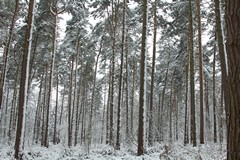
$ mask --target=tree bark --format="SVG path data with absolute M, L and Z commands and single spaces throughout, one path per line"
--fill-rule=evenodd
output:
M 220 62 L 221 70 L 222 74 L 221 75 L 223 86 L 224 97 L 225 107 L 227 107 L 228 103 L 228 96 L 227 77 L 227 67 L 225 53 L 224 49 L 223 32 L 221 20 L 220 5 L 220 0 L 214 0 L 215 6 L 215 12 L 216 28 L 217 42 L 219 50 Z M 227 111 L 226 113 L 228 114 Z
M 145 89 L 146 89 L 144 85 L 145 79 L 145 68 L 146 58 L 145 60 L 146 54 L 146 47 L 147 27 L 147 10 L 148 2 L 147 0 L 143 0 L 143 13 L 142 18 L 143 16 L 142 32 L 141 57 L 140 83 L 140 87 L 139 104 L 139 112 L 138 137 L 138 148 L 137 155 L 139 156 L 144 154 L 144 106 L 146 99 L 144 99 L 144 95 Z
M 153 100 L 154 90 L 153 92 L 154 85 L 154 81 L 155 67 L 156 51 L 156 46 L 157 30 L 157 0 L 155 0 L 154 15 L 154 29 L 153 33 L 154 31 L 153 40 L 153 50 L 152 65 L 151 80 L 150 97 L 150 104 L 149 108 L 150 112 L 149 123 L 149 138 L 148 136 L 149 145 L 152 146 L 153 144 L 153 132 L 154 134 L 153 127 Z
M 121 108 L 121 100 L 122 88 L 123 66 L 124 49 L 125 45 L 125 22 L 126 12 L 125 14 L 126 10 L 126 0 L 123 0 L 123 11 L 122 28 L 122 37 L 121 50 L 120 67 L 120 71 L 119 75 L 120 73 L 119 82 L 119 87 L 118 92 L 119 90 L 118 97 L 118 101 L 117 118 L 117 134 L 116 147 L 114 147 L 118 150 L 120 150 L 120 124 Z
M 185 70 L 186 74 L 186 79 L 185 84 L 186 82 L 185 86 L 186 84 L 185 93 L 185 115 L 184 130 L 184 144 L 185 146 L 188 142 L 189 144 L 189 138 L 188 127 L 189 129 L 188 122 L 188 76 L 189 78 L 188 74 L 189 70 L 189 67 L 188 62 L 189 64 L 188 60 L 186 66 L 186 72 Z
M 191 141 L 194 147 L 195 146 L 197 145 L 196 138 L 196 130 L 195 113 L 195 88 L 194 80 L 195 82 L 194 75 L 194 57 L 193 40 L 193 25 L 192 8 L 192 0 L 189 0 L 189 46 L 190 64 L 190 89 L 191 97 L 190 95 L 191 115 L 191 134 Z
M 215 70 L 216 58 L 216 48 L 214 45 L 214 50 L 213 65 L 213 139 L 215 144 L 217 141 L 217 130 L 216 125 L 217 127 L 216 120 L 216 98 L 215 85 L 216 69 Z
M 240 1 L 238 0 L 231 0 L 227 1 L 226 2 L 226 12 L 225 16 L 226 20 L 227 38 L 227 44 L 228 66 L 228 77 L 229 103 L 227 107 L 227 113 L 229 113 L 228 117 L 227 118 L 227 128 L 228 132 L 227 143 L 227 159 L 230 160 L 235 160 L 240 159 L 240 115 L 240 98 L 239 100 L 240 94 L 240 82 L 239 84 L 240 78 L 240 23 Z
M 23 57 L 22 61 L 21 78 L 20 86 L 19 99 L 18 119 L 17 124 L 17 129 L 15 143 L 15 153 L 14 157 L 17 159 L 21 159 L 23 146 L 24 127 L 25 121 L 25 112 L 27 96 L 28 79 L 29 67 L 30 54 L 31 50 L 32 36 L 33 26 L 34 18 L 35 0 L 30 0 L 29 2 L 27 27 L 25 36 L 24 47 Z
M 201 33 L 202 35 L 201 26 L 201 15 L 200 10 L 201 12 L 200 5 L 200 0 L 197 0 L 197 6 L 198 28 L 198 40 L 199 62 L 199 81 L 200 87 L 199 85 L 200 89 L 200 144 L 204 144 L 204 119 L 203 102 L 203 72 L 202 68 L 203 66 L 202 62 L 203 64 L 202 57 L 203 57 L 202 52 L 202 38 Z

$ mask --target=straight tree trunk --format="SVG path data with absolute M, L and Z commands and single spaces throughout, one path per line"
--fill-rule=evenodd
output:
M 82 80 L 82 76 L 80 76 L 79 81 L 78 79 L 79 84 L 77 84 L 78 68 L 78 64 L 80 45 L 80 37 L 77 42 L 76 53 L 76 62 L 75 71 L 76 69 L 75 76 L 75 89 L 77 98 L 76 103 L 77 101 L 76 108 L 75 121 L 75 125 L 74 146 L 76 146 L 78 142 L 78 135 L 79 129 L 80 113 L 81 113 L 80 110 L 80 104 L 81 90 Z M 81 69 L 80 72 L 82 71 Z M 82 60 L 80 61 L 82 62 Z M 82 65 L 82 63 L 80 64 Z
M 230 160 L 236 160 L 240 159 L 240 115 L 240 98 L 239 100 L 240 94 L 240 69 L 239 71 L 240 65 L 240 10 L 240 1 L 238 0 L 231 0 L 227 1 L 226 2 L 226 11 L 225 16 L 226 20 L 227 38 L 227 43 L 228 67 L 229 71 L 228 72 L 228 84 L 229 96 L 228 94 L 229 103 L 227 107 L 227 128 L 228 132 L 227 137 L 227 159 Z
M 188 127 L 189 129 L 188 122 L 188 79 L 189 75 L 188 77 L 189 70 L 189 66 L 188 63 L 190 62 L 187 62 L 186 67 L 186 80 L 185 84 L 186 82 L 185 86 L 186 84 L 185 93 L 185 116 L 184 131 L 184 145 L 188 144 L 189 142 L 189 138 Z
M 118 15 L 119 0 L 117 0 L 117 5 L 114 5 L 114 1 L 112 0 L 111 11 L 112 9 L 112 13 L 111 17 L 108 10 L 109 23 L 111 27 L 110 30 L 111 44 L 112 52 L 112 56 L 111 63 L 112 61 L 111 68 L 111 88 L 110 105 L 110 127 L 109 132 L 110 130 L 109 137 L 110 142 L 109 140 L 111 146 L 114 146 L 113 131 L 114 133 L 113 119 L 114 115 L 114 95 L 115 71 L 115 56 L 116 38 L 116 34 Z
M 47 88 L 48 90 L 47 86 L 48 70 L 48 64 L 46 64 L 45 74 L 44 87 L 44 93 L 42 105 L 42 113 L 41 128 L 41 137 L 42 135 L 41 140 L 41 146 L 44 146 L 45 134 L 45 129 L 43 128 L 47 128 L 44 126 L 46 125 L 45 123 L 46 119 L 45 121 L 46 113 L 46 107 L 45 107 L 47 104 L 46 96 L 48 93 Z
M 72 101 L 72 93 L 73 83 L 72 85 L 73 79 L 73 72 L 75 59 L 73 54 L 72 57 L 71 68 L 69 81 L 70 83 L 69 89 L 68 100 L 68 147 L 71 147 L 72 145 L 72 104 L 73 106 Z
M 49 146 L 48 135 L 49 137 L 49 123 L 50 115 L 49 117 L 50 112 L 50 108 L 52 92 L 53 77 L 54 67 L 55 60 L 56 46 L 57 23 L 57 14 L 54 14 L 53 17 L 53 23 L 54 27 L 52 43 L 52 52 L 51 56 L 50 71 L 48 94 L 47 107 L 46 123 L 44 143 L 44 146 L 47 147 Z
M 224 97 L 225 107 L 229 106 L 228 105 L 228 100 L 229 102 L 228 96 L 227 77 L 227 67 L 226 58 L 225 53 L 226 55 L 224 48 L 223 31 L 223 27 L 221 21 L 221 17 L 220 8 L 221 8 L 220 4 L 220 0 L 214 0 L 215 6 L 215 13 L 216 27 L 217 41 L 219 52 L 220 60 L 221 72 L 222 72 L 221 76 L 223 85 Z M 226 114 L 228 114 L 227 110 L 226 109 Z
M 102 123 L 102 130 L 101 128 L 102 133 L 101 138 L 101 142 L 99 143 L 103 144 L 104 136 L 104 131 L 105 125 L 103 124 L 105 124 L 106 110 L 107 106 L 106 101 L 106 97 L 107 93 L 106 95 L 107 87 L 107 85 L 105 84 L 104 98 L 103 102 L 104 100 L 103 104 L 103 108 Z
M 63 87 L 63 92 L 61 100 L 62 100 L 61 103 L 61 107 L 59 121 L 59 125 L 61 128 L 62 121 L 63 117 L 62 119 L 63 115 L 63 111 L 65 99 L 65 97 L 66 85 L 63 85 L 64 89 Z M 61 142 L 60 141 L 60 129 L 58 132 L 58 139 L 57 137 L 58 141 L 57 143 Z
M 179 118 L 178 115 L 179 117 L 178 110 L 178 92 L 177 87 L 175 87 L 174 94 L 174 104 L 175 118 L 175 137 L 177 142 L 179 138 L 179 135 L 178 130 L 179 132 L 178 127 L 178 122 Z
M 117 132 L 116 147 L 114 147 L 118 150 L 120 150 L 120 124 L 121 108 L 121 100 L 122 88 L 123 66 L 124 49 L 125 45 L 125 22 L 126 12 L 125 14 L 126 10 L 126 0 L 123 0 L 123 11 L 122 28 L 122 37 L 121 50 L 120 71 L 119 83 L 119 87 L 118 92 L 119 90 L 118 97 L 118 101 L 117 118 Z
M 170 96 L 169 100 L 170 98 L 169 105 L 169 142 L 172 143 L 172 118 L 173 104 L 173 99 L 172 101 L 173 94 L 174 90 L 173 92 L 174 88 L 173 86 L 174 82 L 174 77 L 176 68 L 174 68 L 173 75 L 172 74 L 171 87 Z
M 17 129 L 15 143 L 15 154 L 14 156 L 17 160 L 22 158 L 23 142 L 24 132 L 25 116 L 25 112 L 27 96 L 28 79 L 29 67 L 30 54 L 31 50 L 32 35 L 34 18 L 35 4 L 35 0 L 30 0 L 29 2 L 27 27 L 26 29 L 24 45 L 24 49 L 22 62 L 21 77 L 20 87 L 19 98 L 18 118 L 17 125 Z
M 191 143 L 195 146 L 197 145 L 196 138 L 196 130 L 195 113 L 195 88 L 194 80 L 195 82 L 194 75 L 194 58 L 193 41 L 193 27 L 192 6 L 192 0 L 189 0 L 189 46 L 190 64 L 190 95 L 191 109 L 190 113 L 191 111 Z
M 211 127 L 210 117 L 209 104 L 209 80 L 207 76 L 205 76 L 205 99 L 204 97 L 205 101 L 205 107 L 206 109 L 205 114 L 206 112 L 205 117 L 206 125 L 206 129 L 205 136 L 206 134 L 206 139 L 208 142 L 211 141 L 210 135 Z M 213 83 L 215 83 L 214 80 Z M 214 89 L 213 92 L 215 92 Z M 213 71 L 214 73 L 214 70 Z M 214 97 L 213 98 L 214 100 Z
M 106 144 L 110 144 L 110 135 L 109 137 L 110 133 L 110 103 L 111 95 L 110 97 L 111 93 L 111 67 L 109 70 L 109 80 L 108 93 L 107 108 L 106 124 Z
M 215 70 L 216 58 L 216 48 L 214 45 L 214 50 L 213 65 L 213 139 L 215 144 L 217 141 L 217 130 L 216 125 L 217 127 L 216 120 L 216 99 L 215 86 L 216 68 Z
M 132 84 L 131 99 L 131 111 L 130 115 L 131 123 L 130 121 L 131 125 L 131 142 L 133 145 L 134 133 L 134 126 L 133 122 L 134 116 L 134 97 L 135 93 L 134 95 L 135 89 L 135 64 L 136 66 L 135 62 L 133 62 L 133 66 L 132 77 Z
M 145 79 L 145 68 L 146 62 L 145 58 L 147 50 L 146 51 L 147 46 L 146 46 L 147 28 L 147 12 L 148 0 L 143 0 L 143 13 L 142 18 L 143 16 L 142 32 L 141 57 L 141 61 L 140 80 L 140 86 L 139 105 L 139 118 L 138 123 L 139 121 L 138 128 L 138 146 L 137 155 L 139 156 L 144 154 L 144 106 L 146 99 L 144 99 L 144 93 L 146 92 L 145 89 L 146 89 L 144 85 Z
M 56 86 L 57 84 L 56 89 L 56 101 L 55 108 L 54 123 L 54 130 L 53 133 L 54 131 L 53 136 L 53 144 L 55 145 L 57 142 L 57 122 L 58 108 L 58 98 L 59 86 L 58 71 L 56 71 Z
M 202 35 L 201 26 L 201 15 L 200 11 L 201 13 L 200 4 L 200 0 L 197 0 L 197 7 L 198 23 L 198 41 L 199 57 L 199 79 L 200 87 L 199 85 L 200 89 L 200 144 L 204 144 L 204 120 L 203 103 L 203 73 L 202 69 L 203 65 L 202 62 L 203 64 L 202 57 L 203 57 L 202 52 L 202 42 L 201 33 Z
M 150 110 L 149 125 L 149 133 L 148 131 L 149 137 L 148 136 L 149 145 L 152 146 L 153 144 L 153 132 L 154 134 L 153 127 L 153 100 L 154 90 L 153 92 L 154 85 L 154 81 L 155 67 L 156 51 L 156 46 L 157 30 L 157 15 L 156 17 L 157 11 L 157 0 L 155 0 L 154 15 L 154 29 L 153 33 L 154 31 L 153 40 L 153 50 L 152 65 L 151 80 L 150 97 L 150 107 L 149 105 Z
M 128 39 L 126 36 L 125 46 L 126 46 L 125 48 L 126 52 L 125 56 L 126 74 L 125 78 L 126 82 L 126 87 L 125 92 L 126 92 L 125 96 L 126 102 L 126 141 L 129 143 L 130 142 L 129 139 L 130 141 L 129 136 L 129 127 L 130 129 L 129 124 L 129 79 L 128 75 L 129 77 L 128 70 L 129 68 L 128 67 L 129 63 L 128 65 Z

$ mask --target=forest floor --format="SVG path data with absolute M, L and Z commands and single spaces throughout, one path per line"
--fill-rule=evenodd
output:
M 161 145 L 163 144 L 155 144 L 154 147 L 149 147 L 146 152 L 144 156 L 136 156 L 136 147 L 132 147 L 132 149 L 123 148 L 119 151 L 115 150 L 111 147 L 107 145 L 93 145 L 89 153 L 86 152 L 86 148 L 79 146 L 74 147 L 70 148 L 61 144 L 55 145 L 50 145 L 48 149 L 40 146 L 36 146 L 28 147 L 26 144 L 23 159 L 26 160 L 86 160 L 84 159 L 93 160 L 159 160 L 157 159 L 164 160 L 222 160 L 226 160 L 226 145 L 214 144 L 205 144 L 200 146 L 194 147 L 189 145 L 185 146 L 181 143 L 177 143 Z M 14 147 L 8 144 L 0 143 L 0 160 L 13 160 L 14 154 Z

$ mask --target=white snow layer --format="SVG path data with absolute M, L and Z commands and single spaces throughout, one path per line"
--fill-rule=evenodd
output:
M 57 145 L 51 145 L 47 148 L 36 145 L 30 147 L 26 146 L 24 152 L 24 157 L 23 155 L 24 160 L 87 160 L 85 159 L 92 160 L 166 160 L 164 159 L 171 160 L 226 160 L 226 148 L 222 147 L 218 144 L 207 144 L 196 147 L 193 147 L 189 145 L 183 147 L 182 143 L 177 143 L 164 145 L 156 143 L 154 147 L 148 148 L 144 156 L 136 156 L 136 148 L 128 149 L 122 148 L 121 151 L 117 151 L 113 148 L 107 145 L 94 145 L 89 154 L 85 153 L 84 150 L 85 150 L 82 146 L 78 146 L 70 148 L 61 144 Z M 14 147 L 10 146 L 6 143 L 0 143 L 0 160 L 14 160 Z M 222 145 L 222 146 L 226 146 L 226 144 Z

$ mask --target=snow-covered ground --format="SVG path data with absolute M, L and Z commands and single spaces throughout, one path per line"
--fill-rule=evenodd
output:
M 148 148 L 144 156 L 136 156 L 136 146 L 132 149 L 126 149 L 122 148 L 121 151 L 117 151 L 110 147 L 106 145 L 94 145 L 91 150 L 89 154 L 87 153 L 85 148 L 78 146 L 70 148 L 61 144 L 57 145 L 52 145 L 48 148 L 40 147 L 42 146 L 25 147 L 24 156 L 24 160 L 83 160 L 87 159 L 92 160 L 156 160 L 160 159 L 162 160 L 166 159 L 171 160 L 226 160 L 226 145 L 220 146 L 222 145 L 211 144 L 207 144 L 196 147 L 189 146 L 184 146 L 179 143 L 174 143 L 170 145 L 166 145 L 156 144 L 154 147 Z M 0 160 L 13 160 L 14 154 L 14 147 L 6 144 L 0 144 Z

